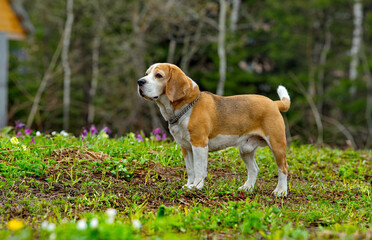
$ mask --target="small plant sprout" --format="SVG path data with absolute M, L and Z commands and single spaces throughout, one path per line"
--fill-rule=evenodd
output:
M 93 220 L 92 218 L 89 224 L 90 228 L 95 229 L 98 227 L 99 223 L 98 219 L 97 218 L 93 218 Z
M 84 219 L 82 219 L 78 221 L 76 226 L 78 230 L 86 230 L 88 226 L 86 220 Z
M 11 230 L 16 231 L 20 229 L 24 226 L 23 222 L 17 219 L 13 219 L 11 220 L 7 223 L 7 227 Z
M 22 144 L 22 147 L 23 151 L 27 151 L 27 147 L 26 146 Z
M 110 208 L 106 210 L 106 215 L 108 216 L 108 220 L 107 218 L 106 223 L 111 224 L 114 222 L 115 217 L 117 213 L 117 210 L 115 209 Z
M 132 220 L 132 225 L 134 229 L 140 229 L 142 227 L 142 223 L 137 219 L 133 219 L 135 220 Z

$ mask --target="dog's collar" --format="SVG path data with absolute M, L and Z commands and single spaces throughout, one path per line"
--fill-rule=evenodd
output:
M 168 122 L 170 125 L 174 124 L 185 114 L 189 111 L 198 100 L 200 96 L 200 93 L 197 98 L 191 103 L 184 108 L 182 110 L 176 117 L 168 121 Z

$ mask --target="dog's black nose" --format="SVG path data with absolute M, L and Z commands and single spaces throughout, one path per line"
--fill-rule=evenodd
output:
M 138 84 L 139 86 L 143 86 L 146 82 L 146 80 L 145 80 L 141 78 L 141 79 L 138 80 Z

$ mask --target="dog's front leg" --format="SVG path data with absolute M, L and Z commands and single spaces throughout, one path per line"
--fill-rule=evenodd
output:
M 204 180 L 207 175 L 208 152 L 208 147 L 195 147 L 193 146 L 192 148 L 194 164 L 194 168 L 195 178 L 193 184 L 189 186 L 190 190 L 192 188 L 202 189 L 204 184 Z
M 182 153 L 184 158 L 187 172 L 188 178 L 187 184 L 183 187 L 188 187 L 188 188 L 194 183 L 195 175 L 194 166 L 193 153 L 191 150 L 187 150 L 187 149 L 181 146 Z

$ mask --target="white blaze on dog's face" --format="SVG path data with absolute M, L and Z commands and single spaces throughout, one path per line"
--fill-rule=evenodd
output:
M 161 95 L 165 94 L 171 103 L 178 102 L 179 106 L 174 105 L 173 107 L 177 108 L 183 105 L 182 101 L 180 102 L 181 99 L 186 100 L 185 98 L 196 97 L 199 93 L 196 83 L 186 76 L 184 72 L 175 65 L 166 63 L 159 63 L 151 65 L 146 72 L 145 76 L 138 80 L 138 94 L 146 99 L 153 101 L 153 100 L 157 101 Z M 194 94 L 190 93 L 195 90 Z
M 139 79 L 138 82 L 138 94 L 148 100 L 156 100 L 164 93 L 164 89 L 167 81 L 169 77 L 169 67 L 165 67 L 164 65 L 158 64 L 152 64 L 154 65 L 150 66 L 146 72 L 145 76 Z

